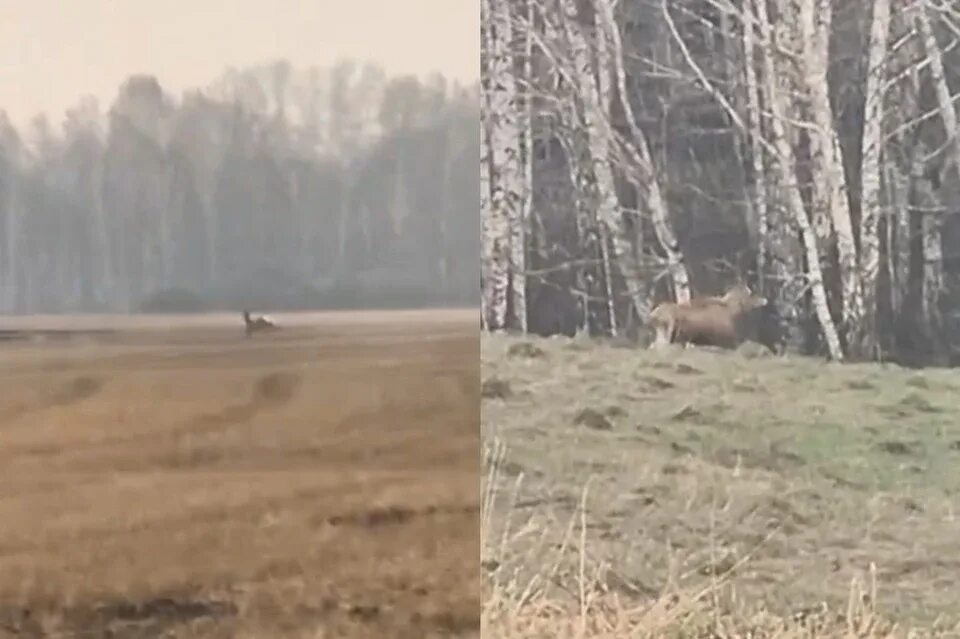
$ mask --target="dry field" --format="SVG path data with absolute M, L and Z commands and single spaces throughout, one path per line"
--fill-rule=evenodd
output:
M 475 311 L 274 315 L 282 330 L 245 339 L 239 315 L 186 318 L 5 318 L 0 326 L 0 637 L 412 637 L 477 636 L 479 629 L 479 422 L 478 331 Z M 24 327 L 48 331 L 23 340 Z
M 941 636 L 960 636 L 960 374 L 952 370 L 912 371 L 885 365 L 829 365 L 815 359 L 772 356 L 748 347 L 738 352 L 672 349 L 660 353 L 593 341 L 483 336 L 481 352 L 484 482 L 482 502 L 483 631 L 497 637 L 868 637 L 942 632 Z

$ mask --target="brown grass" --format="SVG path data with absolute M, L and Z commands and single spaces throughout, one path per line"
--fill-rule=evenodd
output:
M 156 326 L 94 334 L 45 336 L 29 342 L 9 337 L 0 348 L 0 636 L 225 637 L 388 637 L 474 636 L 478 633 L 479 389 L 475 312 L 422 314 L 416 322 L 369 314 L 360 321 L 279 321 L 285 330 L 247 340 L 238 315 L 231 325 L 200 325 L 164 330 Z

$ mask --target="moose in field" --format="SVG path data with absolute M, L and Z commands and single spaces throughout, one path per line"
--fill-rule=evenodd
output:
M 245 333 L 248 338 L 252 336 L 253 333 L 257 332 L 273 330 L 278 327 L 272 320 L 265 316 L 252 317 L 248 309 L 242 312 L 245 325 Z
M 655 338 L 650 348 L 658 348 L 670 343 L 680 343 L 686 345 L 708 345 L 734 349 L 740 340 L 737 321 L 749 311 L 768 305 L 765 297 L 754 295 L 744 284 L 738 284 L 719 297 L 709 296 L 695 298 L 685 303 L 675 303 L 669 302 L 658 305 L 649 315 L 649 324 L 655 331 Z

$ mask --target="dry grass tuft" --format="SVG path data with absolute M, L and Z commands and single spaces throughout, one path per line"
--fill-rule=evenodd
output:
M 546 536 L 543 531 L 525 525 L 512 530 L 509 518 L 495 534 L 494 513 L 501 498 L 511 502 L 509 513 L 517 513 L 517 496 L 502 496 L 496 488 L 507 449 L 500 440 L 486 442 L 484 491 L 482 505 L 482 569 L 484 574 L 481 626 L 483 635 L 507 639 L 574 637 L 585 639 L 653 638 L 716 639 L 812 639 L 875 639 L 901 637 L 955 636 L 944 627 L 903 630 L 876 611 L 877 583 L 875 566 L 871 566 L 868 583 L 858 578 L 850 582 L 847 606 L 833 609 L 825 602 L 797 609 L 785 617 L 766 610 L 761 602 L 739 602 L 732 574 L 747 565 L 748 558 L 730 567 L 699 588 L 673 586 L 663 593 L 645 593 L 618 575 L 612 566 L 590 556 L 587 517 L 588 486 L 584 487 L 576 514 L 568 524 L 563 543 L 553 549 L 553 561 L 542 563 L 526 581 L 518 579 L 525 557 L 514 552 L 513 541 L 528 536 Z M 569 565 L 571 552 L 575 557 L 575 565 Z

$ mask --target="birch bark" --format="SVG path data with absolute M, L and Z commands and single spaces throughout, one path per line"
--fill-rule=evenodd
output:
M 517 177 L 519 165 L 516 124 L 512 116 L 515 81 L 508 47 L 511 29 L 509 10 L 504 0 L 484 0 L 481 6 L 486 14 L 481 24 L 486 24 L 487 64 L 486 99 L 481 117 L 488 135 L 490 197 L 487 210 L 483 216 L 482 258 L 485 265 L 483 279 L 487 329 L 500 330 L 507 328 L 508 295 L 511 273 L 511 209 L 518 201 L 511 197 L 516 194 L 511 179 Z
M 815 130 L 810 135 L 812 167 L 812 211 L 814 216 L 827 215 L 835 237 L 839 259 L 839 272 L 842 290 L 842 328 L 845 336 L 850 337 L 857 332 L 863 313 L 864 304 L 858 269 L 858 262 L 841 151 L 831 109 L 827 72 L 829 60 L 829 40 L 833 0 L 802 0 L 800 15 L 804 38 L 803 77 L 809 98 Z
M 673 284 L 676 300 L 682 302 L 690 300 L 689 278 L 676 237 L 671 226 L 666 204 L 651 160 L 646 136 L 636 123 L 627 89 L 622 40 L 613 13 L 611 0 L 595 0 L 598 23 L 598 31 L 605 29 L 609 37 L 612 50 L 606 57 L 612 61 L 621 108 L 630 132 L 630 140 L 624 141 L 624 147 L 636 166 L 641 194 L 646 196 L 644 204 L 653 222 L 655 232 L 667 258 L 667 264 Z M 631 251 L 630 240 L 620 217 L 621 234 L 615 233 L 614 238 L 622 245 L 617 250 L 619 256 L 621 248 L 629 255 Z M 645 303 L 640 297 L 640 278 L 638 274 L 633 276 L 636 284 L 634 290 L 634 303 L 643 320 Z M 628 278 L 628 287 L 632 282 Z
M 960 179 L 960 139 L 958 132 L 957 116 L 946 79 L 942 54 L 935 37 L 927 10 L 927 1 L 923 0 L 915 9 L 918 28 L 924 49 L 929 62 L 929 69 L 937 99 L 939 113 L 943 122 L 947 137 L 950 142 L 949 148 L 953 155 L 953 165 Z
M 768 195 L 764 166 L 763 149 L 761 143 L 763 137 L 760 107 L 760 90 L 755 59 L 754 19 L 750 18 L 743 23 L 743 43 L 749 131 L 751 147 L 751 168 L 753 183 L 753 188 L 751 192 L 756 220 L 758 245 L 756 262 L 758 291 L 762 295 L 765 288 L 765 278 L 767 266 L 768 219 L 767 199 Z
M 869 42 L 863 136 L 861 142 L 861 199 L 860 242 L 860 275 L 863 288 L 863 315 L 857 342 L 861 355 L 872 354 L 878 344 L 877 325 L 877 283 L 879 271 L 880 243 L 878 224 L 882 214 L 881 205 L 882 170 L 881 166 L 885 72 L 890 24 L 890 0 L 874 0 Z M 892 246 L 887 249 L 892 254 Z
M 938 105 L 938 110 L 943 123 L 952 156 L 952 165 L 960 180 L 960 138 L 958 132 L 957 116 L 946 79 L 941 51 L 935 37 L 927 10 L 927 2 L 925 0 L 915 8 L 917 23 L 924 50 L 929 61 L 930 78 L 933 83 Z M 933 212 L 925 212 L 923 216 L 923 247 L 924 269 L 923 304 L 924 315 L 928 323 L 935 333 L 939 333 L 939 297 L 943 287 L 943 266 L 942 241 L 939 227 L 940 221 Z M 913 173 L 922 172 L 923 166 L 915 166 Z M 936 199 L 936 194 L 930 194 L 930 199 Z M 921 182 L 917 179 L 918 187 Z
M 837 330 L 829 311 L 823 279 L 816 233 L 807 215 L 794 173 L 795 157 L 784 122 L 784 116 L 787 111 L 782 92 L 777 85 L 777 79 L 785 80 L 786 76 L 778 75 L 774 58 L 777 52 L 771 45 L 763 51 L 764 74 L 767 85 L 767 95 L 771 114 L 770 123 L 772 142 L 778 153 L 776 160 L 780 183 L 787 195 L 785 204 L 800 232 L 807 263 L 807 277 L 813 300 L 814 311 L 820 325 L 830 358 L 840 362 L 844 358 Z M 771 25 L 765 2 L 757 2 L 759 22 L 766 42 L 773 43 Z

